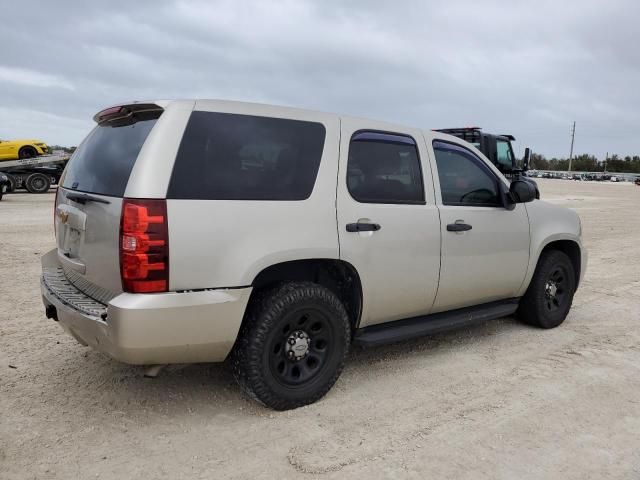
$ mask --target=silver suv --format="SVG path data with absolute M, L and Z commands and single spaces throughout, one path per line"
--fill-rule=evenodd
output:
M 294 408 L 320 399 L 337 381 L 350 345 L 379 345 L 516 313 L 524 322 L 549 329 L 564 321 L 586 265 L 579 218 L 573 211 L 536 200 L 532 184 L 517 180 L 510 184 L 472 144 L 442 133 L 338 115 L 271 106 L 221 101 L 198 100 L 133 103 L 105 109 L 93 117 L 97 124 L 70 159 L 56 196 L 55 223 L 57 247 L 43 256 L 42 294 L 47 313 L 77 340 L 128 364 L 152 364 L 228 361 L 241 386 L 261 403 L 276 409 Z

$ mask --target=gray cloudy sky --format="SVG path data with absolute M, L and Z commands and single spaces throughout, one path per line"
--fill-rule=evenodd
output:
M 576 152 L 640 154 L 640 53 L 638 31 L 640 8 L 639 0 L 519 1 L 429 0 L 401 1 L 353 0 L 213 1 L 56 1 L 44 2 L 0 0 L 3 13 L 13 20 L 4 23 L 0 54 L 0 138 L 37 137 L 53 144 L 76 145 L 92 126 L 91 116 L 100 109 L 120 101 L 161 98 L 218 98 L 273 103 L 369 117 L 429 128 L 478 125 L 490 131 L 515 134 L 520 152 L 525 144 L 550 157 L 568 155 L 571 121 L 577 120 Z

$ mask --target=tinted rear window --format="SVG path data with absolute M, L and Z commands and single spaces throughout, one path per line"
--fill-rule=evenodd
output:
M 325 136 L 325 128 L 321 123 L 245 115 L 196 111 L 192 113 L 183 137 L 170 182 L 167 197 L 174 199 L 245 200 L 303 200 L 311 195 L 321 159 Z
M 419 204 L 424 203 L 424 190 L 419 157 L 415 141 L 410 137 L 403 135 L 374 132 L 358 132 L 351 139 L 349 150 L 347 173 L 347 186 L 352 197 L 359 202 L 366 203 L 415 203 Z
M 123 197 L 131 171 L 138 155 L 149 133 L 157 121 L 158 113 L 144 115 L 126 123 L 111 124 L 107 123 L 98 125 L 88 136 L 74 154 L 67 167 L 64 180 L 63 187 L 75 190 L 111 196 Z

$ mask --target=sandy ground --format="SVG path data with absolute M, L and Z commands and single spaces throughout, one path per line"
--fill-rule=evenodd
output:
M 640 478 L 640 188 L 631 185 L 540 180 L 543 198 L 578 210 L 583 220 L 585 242 L 590 252 L 588 271 L 567 321 L 557 330 L 542 331 L 506 318 L 469 329 L 375 349 L 353 351 L 341 379 L 327 397 L 316 404 L 290 412 L 276 413 L 247 400 L 221 365 L 195 365 L 167 370 L 157 379 L 142 378 L 142 369 L 119 364 L 78 344 L 45 316 L 39 294 L 39 255 L 52 247 L 52 195 L 9 194 L 0 204 L 0 475 L 1 479 L 50 478 L 174 478 L 344 478 L 531 479 Z

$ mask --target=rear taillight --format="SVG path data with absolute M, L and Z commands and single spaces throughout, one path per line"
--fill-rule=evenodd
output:
M 96 113 L 95 119 L 98 123 L 112 116 L 116 116 L 122 112 L 123 112 L 124 108 L 121 106 L 114 106 L 116 107 L 111 107 L 103 110 L 97 114 Z
M 169 255 L 167 209 L 165 200 L 135 199 L 123 199 L 120 232 L 120 267 L 123 291 L 137 293 L 164 292 L 168 290 L 169 280 Z

